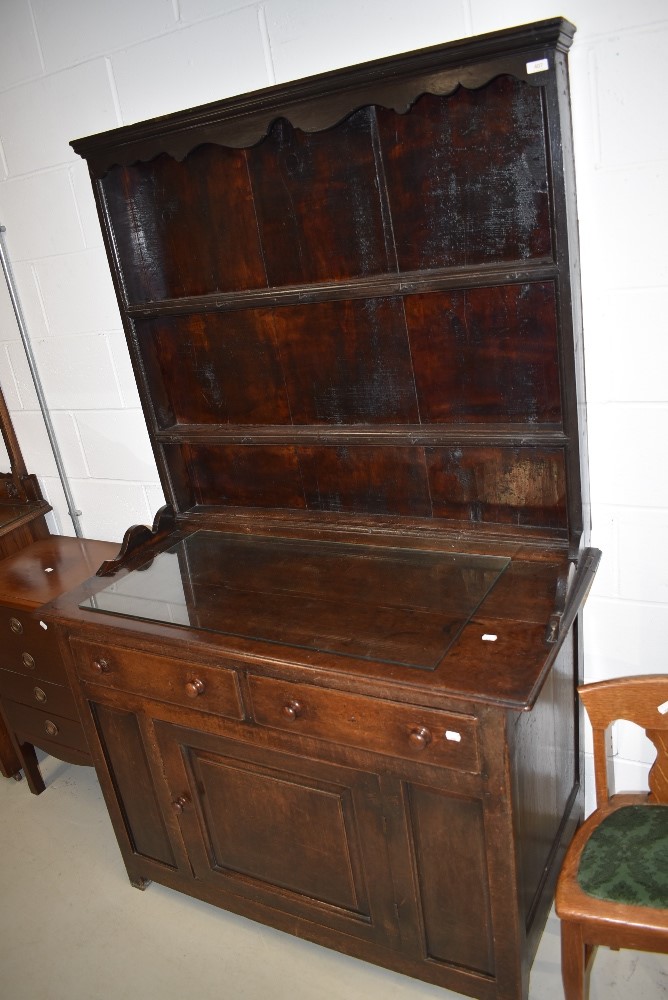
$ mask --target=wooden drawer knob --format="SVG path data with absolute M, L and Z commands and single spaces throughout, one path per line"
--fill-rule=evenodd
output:
M 424 749 L 432 740 L 432 735 L 428 728 L 424 726 L 420 726 L 411 731 L 409 735 L 410 745 L 416 749 Z
M 289 720 L 293 721 L 300 717 L 303 714 L 304 708 L 303 704 L 297 700 L 293 699 L 285 703 L 282 710 L 284 716 Z
M 175 799 L 172 803 L 172 807 L 174 812 L 179 816 L 183 811 L 185 806 L 189 804 L 189 800 L 187 796 L 182 795 Z
M 93 668 L 95 672 L 101 675 L 110 671 L 111 667 L 110 662 L 101 656 L 93 661 Z
M 32 655 L 27 652 L 22 652 L 22 662 L 25 667 L 31 670 L 35 668 L 35 661 Z
M 45 730 L 48 736 L 54 737 L 58 735 L 59 731 L 58 727 L 55 723 L 50 720 L 45 721 Z
M 20 620 L 12 616 L 9 620 L 10 630 L 16 634 L 23 634 L 23 626 Z
M 189 698 L 194 699 L 205 693 L 205 684 L 200 678 L 196 678 L 185 684 L 185 690 L 186 694 Z
M 41 703 L 46 703 L 47 699 L 47 696 L 44 690 L 37 686 L 33 689 L 33 693 L 36 700 Z

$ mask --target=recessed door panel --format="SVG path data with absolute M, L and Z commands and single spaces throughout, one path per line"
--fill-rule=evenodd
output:
M 97 730 L 103 749 L 130 843 L 135 854 L 157 861 L 171 867 L 176 867 L 176 862 L 154 787 L 137 715 L 132 712 L 119 710 L 97 702 L 90 703 Z
M 159 722 L 156 728 L 168 780 L 195 876 L 217 886 L 221 893 L 238 895 L 370 940 L 394 942 L 397 934 L 387 851 L 383 834 L 378 777 L 346 767 L 267 750 Z
M 450 795 L 436 789 L 410 784 L 407 789 L 408 815 L 421 904 L 425 952 L 430 959 L 438 962 L 453 963 L 489 974 L 494 974 L 494 954 L 483 811 L 482 803 L 478 800 Z
M 216 872 L 244 875 L 253 881 L 279 887 L 300 896 L 306 896 L 368 917 L 365 887 L 356 849 L 357 834 L 355 812 L 350 789 L 343 786 L 293 775 L 224 757 L 219 758 L 191 751 L 190 762 L 196 778 L 209 841 L 209 863 Z M 266 846 L 280 830 L 277 850 L 267 851 Z

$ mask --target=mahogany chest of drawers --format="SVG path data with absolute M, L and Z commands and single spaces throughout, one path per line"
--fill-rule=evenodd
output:
M 0 656 L 0 712 L 18 765 L 25 773 L 30 789 L 37 794 L 44 789 L 34 750 L 35 745 L 64 761 L 80 764 L 92 764 L 68 676 L 61 656 L 57 637 L 37 611 L 43 604 L 93 575 L 101 560 L 113 553 L 118 548 L 111 543 L 79 539 L 65 536 L 49 536 L 37 540 L 0 561 L 0 635 L 2 639 L 2 652 Z

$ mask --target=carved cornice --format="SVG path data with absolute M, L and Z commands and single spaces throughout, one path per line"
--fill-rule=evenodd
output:
M 216 144 L 239 148 L 251 146 L 263 139 L 277 119 L 283 118 L 306 133 L 328 129 L 362 107 L 374 105 L 405 113 L 422 94 L 448 95 L 461 86 L 472 90 L 483 86 L 499 75 L 510 75 L 538 87 L 545 84 L 546 76 L 554 69 L 554 52 L 566 53 L 572 42 L 575 27 L 564 19 L 553 19 L 463 40 L 451 42 L 268 88 L 71 142 L 72 149 L 87 160 L 92 176 L 101 177 L 113 166 L 151 160 L 163 152 L 180 161 L 199 145 Z M 547 70 L 535 69 L 547 59 Z

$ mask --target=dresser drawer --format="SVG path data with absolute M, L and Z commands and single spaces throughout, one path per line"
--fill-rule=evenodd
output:
M 46 679 L 56 683 L 67 684 L 66 672 L 61 657 L 56 637 L 52 630 L 43 627 L 38 618 L 32 616 L 29 612 L 16 610 L 0 605 L 0 666 L 31 677 Z
M 401 757 L 475 773 L 480 769 L 477 735 L 477 721 L 475 717 L 419 707 L 267 678 L 250 676 L 249 683 L 255 720 L 262 725 Z
M 122 647 L 109 647 L 72 639 L 71 645 L 81 680 L 165 702 L 237 719 L 244 718 L 237 676 L 234 671 L 223 667 L 200 666 L 196 664 Z
M 63 686 L 4 670 L 0 670 L 0 694 L 3 698 L 35 707 L 48 712 L 52 711 L 67 718 L 78 720 L 79 716 L 73 695 L 69 687 Z
M 38 746 L 54 744 L 56 746 L 69 747 L 88 755 L 89 751 L 81 723 L 54 713 L 44 711 L 17 703 L 4 701 L 3 707 L 9 726 L 21 742 L 30 742 Z

